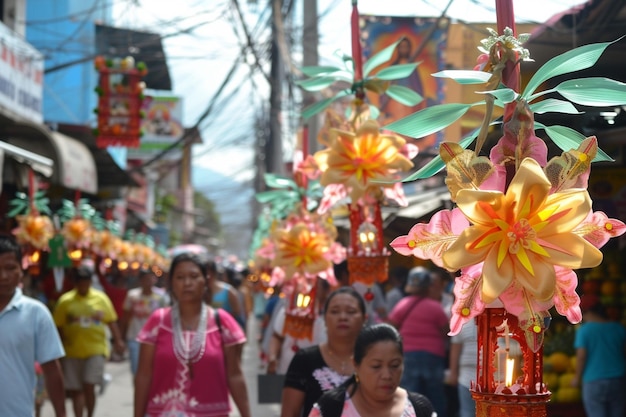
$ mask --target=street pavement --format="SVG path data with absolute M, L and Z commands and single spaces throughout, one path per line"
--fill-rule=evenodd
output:
M 112 380 L 107 386 L 103 394 L 97 398 L 95 413 L 94 417 L 133 417 L 133 388 L 132 377 L 128 361 L 121 362 L 107 362 L 106 367 L 106 372 L 112 376 Z M 280 404 L 258 404 L 257 397 L 257 376 L 260 371 L 259 353 L 257 339 L 258 325 L 253 317 L 248 322 L 248 342 L 245 346 L 243 354 L 243 368 L 246 380 L 251 407 L 251 417 L 278 417 L 280 413 Z M 54 412 L 48 400 L 42 408 L 41 417 L 54 417 Z M 69 399 L 66 404 L 68 417 L 74 416 L 71 402 Z M 231 417 L 240 417 L 233 403 Z

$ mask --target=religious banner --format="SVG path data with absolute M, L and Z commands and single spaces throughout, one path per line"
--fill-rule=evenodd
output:
M 426 18 L 367 16 L 361 15 L 361 35 L 363 47 L 363 55 L 366 60 L 386 47 L 400 40 L 393 55 L 392 59 L 382 65 L 389 66 L 419 62 L 415 72 L 408 77 L 390 82 L 409 88 L 424 97 L 422 102 L 414 106 L 406 106 L 390 99 L 386 94 L 368 94 L 368 98 L 381 112 L 379 119 L 382 126 L 407 116 L 421 109 L 443 102 L 444 97 L 443 80 L 430 75 L 445 68 L 444 53 L 447 43 L 448 19 Z M 443 133 L 438 133 L 419 139 L 416 143 L 422 152 L 426 149 L 437 145 L 443 138 Z
M 129 149 L 128 155 L 128 159 L 146 160 L 154 157 L 169 148 L 181 138 L 184 132 L 182 124 L 182 98 L 169 95 L 164 96 L 155 91 L 146 91 L 146 96 L 143 102 L 142 109 L 144 117 L 141 121 L 141 128 L 143 133 L 140 142 L 139 147 L 134 149 Z M 163 159 L 172 160 L 181 158 L 181 152 L 183 145 L 182 143 L 177 148 L 163 155 Z

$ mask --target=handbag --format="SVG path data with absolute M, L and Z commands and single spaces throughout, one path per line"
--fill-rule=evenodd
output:
M 264 404 L 281 403 L 282 398 L 282 394 L 285 378 L 285 374 L 257 374 L 257 398 L 259 404 Z

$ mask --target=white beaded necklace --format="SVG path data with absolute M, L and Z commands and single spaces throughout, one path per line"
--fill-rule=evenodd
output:
M 182 363 L 188 366 L 191 378 L 193 378 L 193 369 L 192 364 L 196 362 L 203 356 L 206 345 L 207 307 L 203 302 L 197 328 L 189 344 L 185 340 L 180 317 L 180 311 L 178 303 L 174 303 L 172 307 L 171 312 L 173 327 L 173 348 L 176 358 Z

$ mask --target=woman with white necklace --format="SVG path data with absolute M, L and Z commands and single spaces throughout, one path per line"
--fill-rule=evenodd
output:
M 204 303 L 204 296 L 208 286 L 206 264 L 194 254 L 183 253 L 173 259 L 169 275 L 170 290 L 174 301 L 172 307 L 158 309 L 150 317 L 136 339 L 141 343 L 138 370 L 135 378 L 134 417 L 228 417 L 230 410 L 229 393 L 233 398 L 241 417 L 251 417 L 245 380 L 242 372 L 239 352 L 246 339 L 242 330 L 233 317 L 223 310 L 216 310 Z

